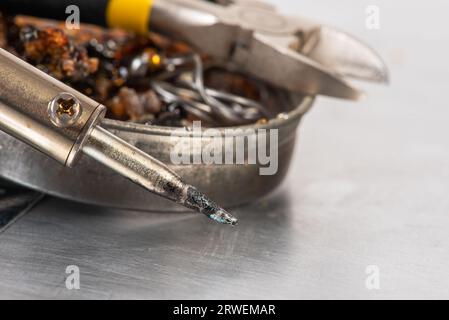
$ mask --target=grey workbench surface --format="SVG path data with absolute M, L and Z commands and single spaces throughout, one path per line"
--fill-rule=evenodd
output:
M 257 203 L 234 210 L 240 218 L 240 226 L 233 228 L 214 224 L 201 216 L 193 214 L 150 214 L 94 208 L 54 199 L 47 199 L 0 234 L 0 298 L 212 298 L 449 298 L 449 112 L 447 95 L 449 91 L 449 23 L 447 17 L 449 6 L 447 1 L 310 1 L 276 1 L 285 11 L 306 14 L 349 30 L 375 47 L 385 58 L 391 70 L 392 82 L 389 87 L 364 86 L 370 95 L 366 100 L 356 103 L 320 98 L 302 124 L 293 166 L 287 180 L 275 193 Z M 380 10 L 380 30 L 366 30 L 366 5 L 377 5 Z M 67 290 L 65 284 L 67 265 L 77 265 L 80 270 L 80 290 Z M 368 265 L 379 271 L 379 289 L 366 286 Z

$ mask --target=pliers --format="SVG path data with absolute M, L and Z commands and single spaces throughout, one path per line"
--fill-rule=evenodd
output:
M 349 99 L 357 99 L 362 93 L 350 85 L 343 77 L 348 76 L 360 79 L 381 82 L 388 82 L 388 71 L 381 58 L 371 49 L 358 40 L 339 30 L 318 24 L 305 18 L 291 18 L 277 13 L 275 8 L 263 2 L 248 0 L 235 0 L 227 6 L 196 0 L 154 0 L 153 13 L 150 19 L 150 25 L 156 30 L 184 40 L 218 60 L 233 66 L 238 70 L 255 76 L 284 89 L 311 94 L 318 94 Z

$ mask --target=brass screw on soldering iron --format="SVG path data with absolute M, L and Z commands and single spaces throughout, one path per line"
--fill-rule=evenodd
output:
M 48 111 L 50 118 L 53 124 L 58 127 L 65 128 L 69 127 L 75 124 L 77 120 L 81 114 L 81 105 L 79 101 L 73 94 L 64 92 L 59 94 L 51 100 L 49 104 Z

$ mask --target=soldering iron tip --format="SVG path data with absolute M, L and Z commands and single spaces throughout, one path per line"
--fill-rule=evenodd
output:
M 229 224 L 234 226 L 238 224 L 238 219 L 226 211 L 222 209 L 219 209 L 216 213 L 209 216 L 212 219 L 218 222 L 225 224 Z
M 207 216 L 211 219 L 215 221 L 223 224 L 227 224 L 235 226 L 238 222 L 237 218 L 232 215 L 223 209 L 195 188 L 190 185 L 187 190 L 187 198 L 183 204 L 202 213 Z

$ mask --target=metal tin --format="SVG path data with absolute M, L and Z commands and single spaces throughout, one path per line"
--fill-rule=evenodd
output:
M 102 125 L 113 133 L 165 163 L 179 174 L 187 182 L 195 186 L 216 201 L 226 207 L 230 207 L 253 201 L 267 194 L 279 185 L 288 171 L 296 139 L 296 130 L 302 117 L 312 106 L 314 98 L 310 96 L 302 96 L 290 94 L 285 116 L 271 120 L 267 123 L 238 128 L 267 129 L 278 129 L 278 169 L 275 175 L 259 175 L 260 165 L 249 164 L 233 165 L 220 164 L 207 165 L 201 164 L 173 165 L 170 160 L 170 150 L 172 150 L 172 136 L 177 128 L 150 126 L 104 119 Z M 154 211 L 184 211 L 185 208 L 152 194 L 87 157 L 82 157 L 75 168 L 63 167 L 54 160 L 23 143 L 0 131 L 0 176 L 6 179 L 53 196 L 85 203 L 117 208 Z M 190 134 L 180 135 L 180 139 L 201 139 Z M 218 130 L 224 133 L 224 128 Z

